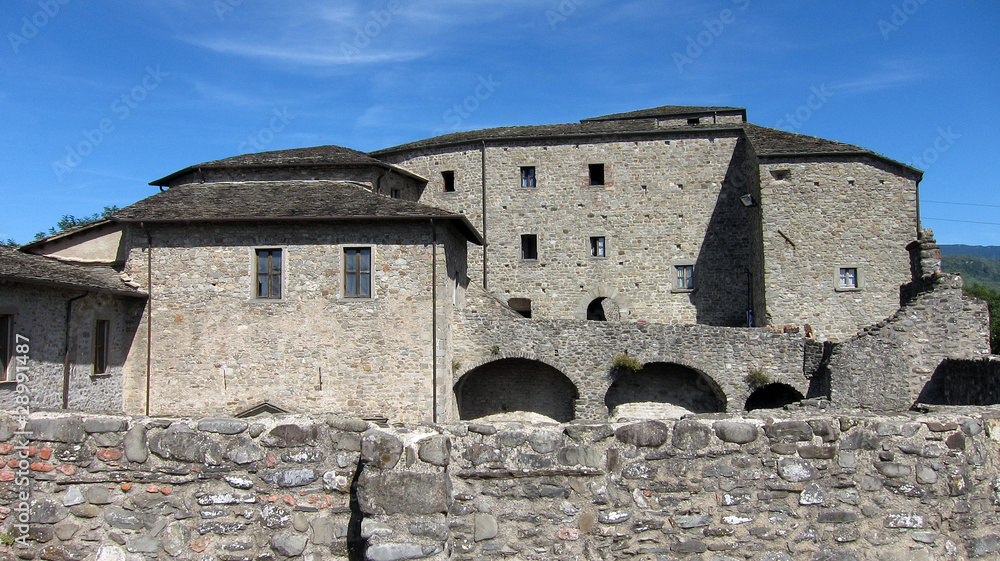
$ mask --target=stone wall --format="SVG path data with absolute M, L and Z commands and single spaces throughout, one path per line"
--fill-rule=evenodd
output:
M 862 335 L 835 346 L 830 362 L 832 388 L 831 399 L 842 406 L 884 409 L 906 409 L 917 402 L 939 367 L 947 360 L 978 360 L 990 357 L 988 306 L 986 302 L 964 296 L 962 290 L 963 282 L 960 276 L 938 273 L 918 279 L 902 287 L 904 304 L 898 311 L 883 321 L 866 329 Z M 943 378 L 939 376 L 937 384 L 946 379 L 959 381 L 963 377 Z M 976 369 L 980 373 L 987 375 L 986 370 Z
M 273 224 L 157 226 L 151 229 L 153 279 L 149 411 L 154 414 L 236 414 L 266 401 L 291 412 L 334 412 L 362 417 L 413 421 L 433 419 L 435 366 L 440 370 L 439 407 L 447 407 L 450 314 L 466 284 L 464 244 L 452 229 L 438 225 L 436 280 L 432 231 L 428 221 L 394 222 L 389 224 L 355 223 L 286 226 Z M 355 245 L 372 247 L 372 299 L 343 298 L 343 247 Z M 255 298 L 254 248 L 283 248 L 283 299 L 263 300 Z M 146 410 L 146 340 L 144 328 L 132 349 L 126 370 L 125 411 L 138 414 Z M 136 228 L 127 235 L 131 253 L 126 269 L 147 289 L 147 241 L 143 232 Z M 438 347 L 435 353 L 432 326 L 436 312 L 438 321 Z M 437 302 L 431 299 L 437 286 Z
M 199 560 L 461 560 L 495 559 L 609 561 L 614 559 L 718 561 L 996 559 L 1000 551 L 1000 409 L 984 408 L 877 417 L 831 409 L 825 401 L 778 415 L 698 416 L 675 422 L 650 421 L 626 424 L 530 424 L 510 419 L 484 423 L 427 424 L 384 428 L 363 421 L 325 417 L 196 420 L 114 417 L 34 416 L 27 422 L 28 442 L 17 435 L 20 419 L 0 420 L 0 455 L 10 466 L 0 470 L 1 559 L 98 561 Z
M 66 364 L 69 370 L 68 405 L 70 409 L 94 412 L 122 412 L 122 390 L 123 366 L 137 330 L 144 300 L 83 291 L 69 291 L 45 287 L 6 282 L 0 284 L 0 314 L 13 316 L 12 335 L 27 338 L 28 352 L 24 354 L 27 370 L 21 371 L 22 381 L 18 382 L 17 361 L 10 365 L 7 382 L 0 382 L 0 408 L 10 410 L 26 405 L 32 410 L 62 409 Z M 100 374 L 94 373 L 95 329 L 97 319 L 109 321 L 110 335 L 107 370 Z M 67 308 L 69 304 L 69 324 L 67 349 Z
M 880 162 L 795 158 L 782 161 L 769 160 L 760 166 L 762 223 L 768 322 L 775 325 L 810 325 L 818 339 L 839 341 L 854 336 L 865 327 L 894 313 L 899 306 L 898 287 L 910 280 L 910 264 L 907 246 L 917 234 L 917 182 Z M 860 279 L 859 290 L 842 290 L 837 288 L 840 267 L 856 268 Z

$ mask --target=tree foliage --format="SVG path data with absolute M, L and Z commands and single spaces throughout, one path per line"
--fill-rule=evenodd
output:
M 960 274 L 968 285 L 980 284 L 986 287 L 1000 290 L 1000 259 L 990 259 L 968 255 L 947 255 L 942 257 L 942 269 L 948 272 Z
M 964 287 L 964 294 L 973 297 L 986 301 L 989 305 L 990 315 L 990 338 L 992 350 L 994 354 L 1000 353 L 1000 291 L 994 289 L 980 284 L 972 284 L 974 285 Z
M 113 205 L 109 206 L 105 206 L 102 211 L 88 216 L 76 217 L 73 215 L 63 215 L 54 227 L 49 228 L 49 230 L 36 233 L 35 238 L 37 240 L 56 234 L 63 231 L 87 225 L 100 220 L 108 218 L 120 209 L 116 206 Z

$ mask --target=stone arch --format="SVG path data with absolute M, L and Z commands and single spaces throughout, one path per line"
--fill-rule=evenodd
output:
M 630 303 L 622 297 L 618 290 L 601 285 L 587 291 L 585 295 L 576 303 L 574 318 L 581 320 L 588 320 L 593 306 L 599 306 L 604 313 L 606 321 L 618 321 L 629 316 L 630 310 Z
M 504 358 L 480 365 L 468 371 L 456 384 L 454 390 L 461 420 L 470 420 L 494 414 L 518 411 L 537 413 L 551 418 L 559 422 L 569 422 L 575 418 L 575 403 L 579 396 L 578 391 L 574 383 L 558 369 L 540 361 L 524 358 Z
M 727 398 L 722 389 L 710 376 L 695 368 L 672 362 L 646 363 L 641 370 L 620 375 L 612 384 L 605 396 L 605 403 L 611 416 L 652 417 L 678 417 L 683 414 L 721 412 L 727 411 Z
M 614 301 L 606 297 L 599 297 L 591 302 L 588 306 L 587 313 L 587 320 L 592 321 L 620 321 L 620 308 Z
M 805 398 L 800 392 L 790 385 L 779 383 L 772 383 L 755 390 L 746 401 L 744 409 L 748 411 L 760 409 L 775 409 L 784 407 L 786 405 L 800 401 Z

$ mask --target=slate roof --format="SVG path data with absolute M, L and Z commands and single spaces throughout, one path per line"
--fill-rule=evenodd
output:
M 400 173 L 416 177 L 409 171 L 393 166 L 357 150 L 335 145 L 320 146 L 273 151 L 240 155 L 193 165 L 150 183 L 158 186 L 169 185 L 173 179 L 203 169 L 215 169 L 258 167 L 319 166 L 370 166 L 394 170 Z
M 465 216 L 434 207 L 400 199 L 394 199 L 373 193 L 356 184 L 346 182 L 298 180 L 226 183 L 187 184 L 170 188 L 122 209 L 111 217 L 113 221 L 158 223 L 169 222 L 340 220 L 375 219 L 379 220 L 424 219 L 438 218 L 453 222 L 471 242 L 482 244 L 482 238 Z
M 741 112 L 745 118 L 747 109 L 738 107 L 690 106 L 669 105 L 629 112 L 612 114 L 603 116 L 584 119 L 580 122 L 588 122 L 618 120 L 649 119 L 661 117 L 678 117 L 687 115 L 694 116 L 698 116 L 720 112 Z
M 144 298 L 148 295 L 128 285 L 122 280 L 118 271 L 107 265 L 86 265 L 62 262 L 52 258 L 26 253 L 6 247 L 0 247 L 0 280 L 55 287 L 73 290 L 86 290 L 111 293 L 128 296 Z

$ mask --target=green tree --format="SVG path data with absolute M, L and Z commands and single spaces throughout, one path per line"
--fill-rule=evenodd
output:
M 49 230 L 36 233 L 35 240 L 39 240 L 48 236 L 53 235 L 66 230 L 82 226 L 108 218 L 119 210 L 118 206 L 113 205 L 109 206 L 105 206 L 102 211 L 88 216 L 78 217 L 71 215 L 63 215 L 54 227 L 49 228 Z
M 21 244 L 19 244 L 14 240 L 15 239 L 9 238 L 8 239 L 4 241 L 0 241 L 0 246 L 11 247 L 17 247 Z
M 989 305 L 990 315 L 990 338 L 992 350 L 994 354 L 1000 353 L 1000 291 L 978 284 L 964 287 L 964 294 L 973 297 L 986 301 Z

